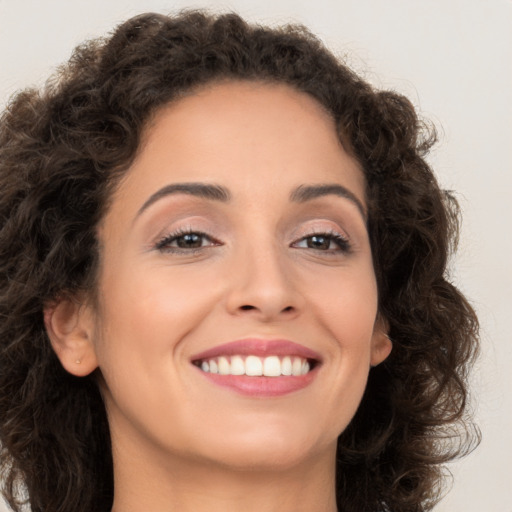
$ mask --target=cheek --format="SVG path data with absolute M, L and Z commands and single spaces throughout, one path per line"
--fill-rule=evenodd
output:
M 376 282 L 371 261 L 356 267 L 343 268 L 333 275 L 316 275 L 311 284 L 310 302 L 315 309 L 315 313 L 325 327 L 331 332 L 334 339 L 339 343 L 340 347 L 352 350 L 364 350 L 365 346 L 369 347 L 377 313 L 377 291 Z
M 121 357 L 113 353 L 118 351 L 137 353 L 140 361 L 147 361 L 167 355 L 179 345 L 182 338 L 205 318 L 215 302 L 215 291 L 202 274 L 183 271 L 173 272 L 163 266 L 141 272 L 120 270 L 104 278 L 101 296 L 102 308 L 102 334 L 100 338 L 105 341 L 99 349 L 109 357 Z
M 175 404 L 177 396 L 185 396 L 186 392 L 182 387 L 175 368 L 175 353 L 181 349 L 182 341 L 189 331 L 193 330 L 205 315 L 210 304 L 208 288 L 176 272 L 173 276 L 163 267 L 152 272 L 124 272 L 119 266 L 116 272 L 104 277 L 100 297 L 101 309 L 96 340 L 96 349 L 99 366 L 105 381 L 104 393 L 112 422 L 127 417 L 131 423 L 144 430 L 145 426 L 140 422 L 141 418 L 152 418 L 157 410 L 163 424 L 171 424 L 171 419 L 162 411 L 163 405 Z M 174 395 L 167 390 L 175 390 Z
M 310 306 L 316 319 L 328 335 L 330 341 L 328 358 L 332 364 L 326 366 L 326 370 L 333 373 L 328 378 L 333 383 L 330 391 L 333 402 L 347 404 L 348 400 L 351 404 L 347 409 L 356 409 L 364 391 L 369 373 L 375 324 L 377 313 L 377 288 L 372 266 L 371 262 L 360 268 L 351 268 L 333 279 L 317 282 L 316 294 L 311 294 Z

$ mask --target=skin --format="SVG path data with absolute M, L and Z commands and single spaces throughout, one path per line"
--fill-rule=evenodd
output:
M 365 181 L 359 166 L 340 145 L 333 120 L 315 100 L 284 85 L 231 82 L 209 86 L 160 110 L 147 128 L 139 154 L 117 190 L 98 232 L 102 246 L 97 305 L 91 305 L 85 297 L 63 302 L 46 311 L 46 325 L 55 350 L 65 368 L 75 375 L 86 375 L 98 368 L 112 434 L 115 482 L 114 512 L 151 511 L 336 511 L 334 488 L 336 440 L 354 415 L 363 394 L 370 367 L 384 361 L 391 349 L 384 320 L 378 316 L 376 283 L 364 214 L 353 199 L 330 193 L 301 203 L 290 199 L 291 192 L 304 185 L 336 184 L 345 188 L 365 207 Z M 262 398 L 243 395 L 212 383 L 191 363 L 192 356 L 219 344 L 250 337 L 264 339 L 285 338 L 318 352 L 323 360 L 311 385 L 283 396 Z M 227 188 L 231 197 L 227 202 L 180 193 L 164 195 L 147 205 L 148 199 L 165 186 L 182 182 L 213 184 Z M 181 229 L 208 233 L 197 249 L 159 247 L 159 241 Z M 328 233 L 321 248 L 311 247 L 311 235 Z M 351 248 L 335 243 L 333 233 L 347 239 Z

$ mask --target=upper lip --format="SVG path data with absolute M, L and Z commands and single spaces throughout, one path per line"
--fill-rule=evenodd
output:
M 195 355 L 190 358 L 194 361 L 209 359 L 221 356 L 238 355 L 253 355 L 263 357 L 272 355 L 283 356 L 296 356 L 316 361 L 321 363 L 321 356 L 316 352 L 300 344 L 284 339 L 268 339 L 249 338 L 230 342 L 216 346 Z

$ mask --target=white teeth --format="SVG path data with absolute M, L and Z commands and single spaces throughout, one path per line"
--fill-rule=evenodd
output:
M 251 376 L 261 376 L 263 373 L 263 367 L 262 362 L 260 358 L 255 356 L 248 356 L 245 361 L 246 375 Z
M 226 357 L 219 357 L 218 360 L 218 368 L 219 374 L 223 375 L 227 375 L 230 374 L 230 363 Z
M 294 357 L 293 359 L 292 366 L 292 375 L 295 376 L 300 376 L 302 373 L 302 367 L 303 361 L 302 359 L 298 357 Z
M 200 366 L 201 370 L 207 373 L 214 373 L 224 375 L 236 375 L 259 376 L 273 377 L 286 376 L 297 376 L 306 375 L 311 369 L 310 364 L 308 360 L 297 356 L 285 356 L 281 358 L 275 355 L 262 358 L 252 355 L 247 356 L 236 355 L 232 356 L 223 356 L 201 361 Z
M 282 375 L 288 376 L 292 375 L 292 364 L 291 359 L 289 356 L 285 356 L 282 361 L 281 364 L 281 371 Z
M 218 367 L 217 362 L 213 359 L 211 360 L 209 360 L 209 372 L 212 373 L 218 373 Z
M 240 356 L 235 356 L 231 357 L 231 374 L 234 375 L 245 375 L 245 364 L 243 358 Z
M 271 377 L 280 376 L 281 374 L 281 363 L 278 356 L 271 356 L 265 358 L 263 362 L 263 375 Z

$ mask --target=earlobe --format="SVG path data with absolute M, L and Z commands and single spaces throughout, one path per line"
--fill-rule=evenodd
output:
M 94 325 L 94 317 L 90 307 L 80 302 L 66 298 L 44 308 L 44 323 L 53 349 L 65 370 L 74 375 L 80 377 L 88 375 L 98 367 L 93 341 Z
M 371 355 L 371 359 L 370 363 L 372 367 L 376 366 L 383 362 L 388 357 L 392 350 L 392 342 L 388 335 L 389 329 L 389 324 L 385 319 L 379 316 L 376 322 L 374 329 L 372 340 Z

